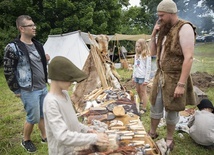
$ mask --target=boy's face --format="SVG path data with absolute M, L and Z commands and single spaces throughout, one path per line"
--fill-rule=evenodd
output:
M 59 84 L 62 90 L 68 90 L 71 85 L 71 82 L 64 81 L 60 81 Z

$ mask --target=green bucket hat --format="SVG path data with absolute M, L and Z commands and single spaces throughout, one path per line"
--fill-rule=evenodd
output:
M 48 66 L 48 78 L 52 80 L 60 81 L 75 82 L 80 82 L 88 77 L 87 76 L 87 75 L 77 67 L 68 59 L 62 56 L 57 56 L 53 58 Z

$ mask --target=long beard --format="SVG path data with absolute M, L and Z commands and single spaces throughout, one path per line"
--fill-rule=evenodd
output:
M 170 21 L 169 23 L 168 23 L 161 25 L 159 32 L 159 36 L 162 37 L 166 36 L 172 27 L 172 25 Z

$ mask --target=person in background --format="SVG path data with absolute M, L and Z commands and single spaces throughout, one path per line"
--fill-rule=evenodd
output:
M 202 99 L 200 103 L 197 106 L 199 110 L 200 111 L 196 111 L 194 115 L 191 117 L 188 123 L 188 127 L 190 128 L 189 133 L 190 137 L 198 144 L 209 147 L 210 146 L 214 146 L 214 107 L 212 103 L 209 99 Z
M 166 128 L 167 131 L 166 138 L 167 151 L 172 151 L 175 144 L 173 138 L 175 127 L 179 120 L 179 111 L 184 111 L 187 104 L 196 104 L 192 81 L 190 73 L 191 67 L 193 62 L 193 58 L 195 38 L 195 27 L 189 22 L 178 18 L 177 13 L 178 12 L 177 7 L 174 1 L 170 0 L 163 0 L 157 5 L 157 10 L 158 20 L 155 25 L 152 32 L 151 37 L 150 45 L 151 55 L 157 55 L 157 70 L 155 76 L 153 80 L 153 84 L 150 96 L 151 107 L 151 111 L 150 115 L 151 119 L 150 129 L 147 133 L 154 139 L 158 137 L 158 135 L 156 131 L 161 118 L 162 118 L 164 113 L 164 108 L 166 112 L 165 115 L 167 127 Z
M 134 59 L 133 71 L 133 75 L 132 78 L 136 85 L 136 89 L 138 96 L 140 100 L 140 112 L 141 114 L 145 112 L 146 112 L 147 104 L 148 100 L 147 93 L 147 85 L 150 79 L 151 67 L 151 60 L 150 51 L 145 39 L 140 39 L 136 41 L 135 47 L 135 51 L 136 53 Z
M 119 50 L 118 46 L 114 45 L 112 49 L 112 56 L 110 58 L 111 61 L 116 63 L 119 62 L 120 62 L 119 55 Z
M 14 92 L 17 97 L 21 97 L 26 113 L 26 121 L 24 124 L 24 130 L 23 139 L 21 145 L 29 152 L 35 152 L 36 148 L 31 139 L 31 134 L 33 130 L 34 124 L 38 124 L 38 126 L 41 132 L 41 143 L 47 143 L 44 124 L 43 113 L 43 100 L 47 93 L 47 85 L 46 87 L 47 79 L 47 62 L 50 58 L 49 59 L 49 55 L 45 55 L 43 45 L 33 38 L 36 34 L 36 26 L 31 17 L 27 15 L 22 15 L 17 18 L 16 23 L 17 28 L 20 32 L 20 36 L 11 42 L 5 47 L 4 60 L 4 74 L 8 85 L 10 89 Z
M 80 82 L 87 78 L 87 75 L 76 67 L 71 61 L 64 57 L 60 56 L 57 56 L 53 58 L 48 66 L 48 75 L 51 82 L 50 86 L 50 90 L 44 100 L 44 112 L 45 126 L 47 135 L 48 143 L 48 149 L 49 155 L 54 155 L 58 154 L 62 155 L 67 154 L 78 154 L 75 151 L 75 147 L 87 145 L 91 144 L 104 145 L 108 145 L 109 141 L 107 135 L 103 133 L 97 133 L 89 128 L 89 127 L 79 122 L 75 112 L 69 95 L 68 90 L 72 82 Z
M 108 55 L 111 61 L 113 62 L 113 56 L 114 52 L 113 54 L 113 48 L 111 47 L 108 51 Z

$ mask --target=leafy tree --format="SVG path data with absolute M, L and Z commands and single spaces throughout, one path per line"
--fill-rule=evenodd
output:
M 29 14 L 37 25 L 37 34 L 36 38 L 43 43 L 45 42 L 49 34 L 56 34 L 65 33 L 78 30 L 95 34 L 113 34 L 117 33 L 132 34 L 139 34 L 143 33 L 150 34 L 157 19 L 156 10 L 157 5 L 162 0 L 140 0 L 140 7 L 133 7 L 127 8 L 129 5 L 129 0 L 54 0 L 0 0 L 0 40 L 1 38 L 0 47 L 0 66 L 2 63 L 4 48 L 8 42 L 14 39 L 18 34 L 15 23 L 17 16 L 24 14 Z M 173 0 L 177 3 L 179 11 L 179 16 L 184 19 L 189 20 L 199 28 L 202 30 L 209 30 L 213 24 L 203 24 L 207 22 L 213 23 L 213 16 L 207 16 L 213 8 L 213 0 L 203 0 L 200 7 L 198 4 L 200 0 L 188 0 L 184 1 L 180 0 Z
M 141 0 L 140 4 L 145 11 L 146 13 L 150 15 L 149 24 L 150 22 L 150 32 L 152 31 L 154 24 L 158 18 L 157 15 L 157 9 L 156 11 L 158 4 L 162 1 L 160 0 L 152 0 L 154 1 L 148 0 Z
M 37 25 L 37 34 L 36 38 L 44 43 L 46 41 L 48 34 L 59 34 L 79 30 L 96 34 L 113 34 L 120 31 L 121 19 L 121 13 L 122 7 L 129 5 L 128 0 L 80 0 L 82 1 L 76 0 L 2 0 L 0 3 L 0 10 L 2 13 L 0 16 L 0 40 L 1 38 L 0 47 L 0 64 L 2 64 L 2 60 L 3 56 L 4 48 L 8 42 L 12 40 L 18 35 L 18 31 L 16 29 L 15 21 L 18 15 L 27 14 L 31 16 Z
M 213 18 L 210 14 L 214 7 L 214 1 L 212 0 L 202 0 L 204 1 L 198 0 L 185 0 L 187 1 L 179 0 L 175 0 L 173 1 L 177 4 L 178 12 L 179 17 L 185 20 L 187 20 L 193 23 L 197 28 L 197 32 L 200 33 L 200 31 L 205 29 L 208 30 L 212 29 L 212 26 L 210 26 L 214 24 L 204 24 L 207 22 L 207 18 L 209 19 L 210 23 L 213 23 Z M 156 10 L 157 6 L 161 0 L 152 0 L 154 1 L 146 0 L 141 0 L 141 3 L 140 3 L 142 7 L 146 8 L 150 15 L 152 15 L 150 24 L 154 23 L 157 18 L 156 14 Z
M 8 42 L 9 42 L 18 35 L 18 33 L 16 29 L 15 21 L 18 15 L 22 14 L 23 12 L 27 13 L 31 13 L 27 11 L 30 9 L 30 4 L 28 0 L 2 0 L 0 3 L 0 12 L 2 12 L 2 14 L 0 14 L 0 41 L 1 39 L 0 46 L 0 65 L 2 64 L 4 49 L 4 48 Z
M 207 0 L 203 1 L 204 5 L 206 5 L 208 7 L 214 12 L 214 1 L 212 0 Z
M 210 22 L 208 23 L 213 23 L 213 18 L 211 15 L 210 17 L 211 9 L 213 7 L 209 6 L 211 7 L 207 6 L 213 4 L 213 1 L 207 0 L 202 1 L 200 0 L 182 1 L 184 0 L 175 0 L 176 3 L 179 10 L 179 15 L 180 17 L 193 23 L 197 28 L 197 33 L 200 34 L 202 30 L 205 31 L 205 30 L 208 31 L 212 29 L 212 25 L 214 24 L 204 24 L 208 21 Z
M 145 9 L 146 8 L 141 7 L 133 6 L 135 7 L 131 7 L 127 10 L 123 10 L 122 17 L 121 33 L 130 34 L 140 34 L 144 33 L 148 34 L 150 32 L 151 20 L 151 15 L 146 12 Z
M 47 21 L 51 21 L 51 34 L 60 33 L 58 32 L 59 30 L 61 34 L 62 33 L 68 32 L 76 30 L 88 31 L 95 34 L 99 34 L 103 33 L 108 34 L 112 33 L 113 34 L 119 30 L 121 11 L 122 6 L 127 5 L 128 5 L 128 0 L 107 0 L 109 1 L 101 0 L 81 0 L 83 1 L 76 0 L 72 0 L 72 2 L 67 0 L 58 0 L 56 6 L 52 9 L 48 8 L 47 11 L 51 11 L 52 12 L 47 12 L 48 14 L 52 14 L 52 16 L 48 16 L 48 17 L 53 19 L 47 19 Z M 52 4 L 47 4 L 51 7 L 53 7 L 55 1 L 51 1 Z M 45 11 L 46 12 L 46 8 Z
M 213 31 L 214 26 L 213 28 L 213 24 L 206 24 L 209 23 L 213 23 L 213 17 L 211 16 L 205 16 L 207 17 L 203 17 L 203 21 L 201 25 L 201 27 L 199 27 L 200 33 L 199 31 L 200 35 L 202 32 L 207 32 L 205 34 L 211 31 L 212 29 Z

